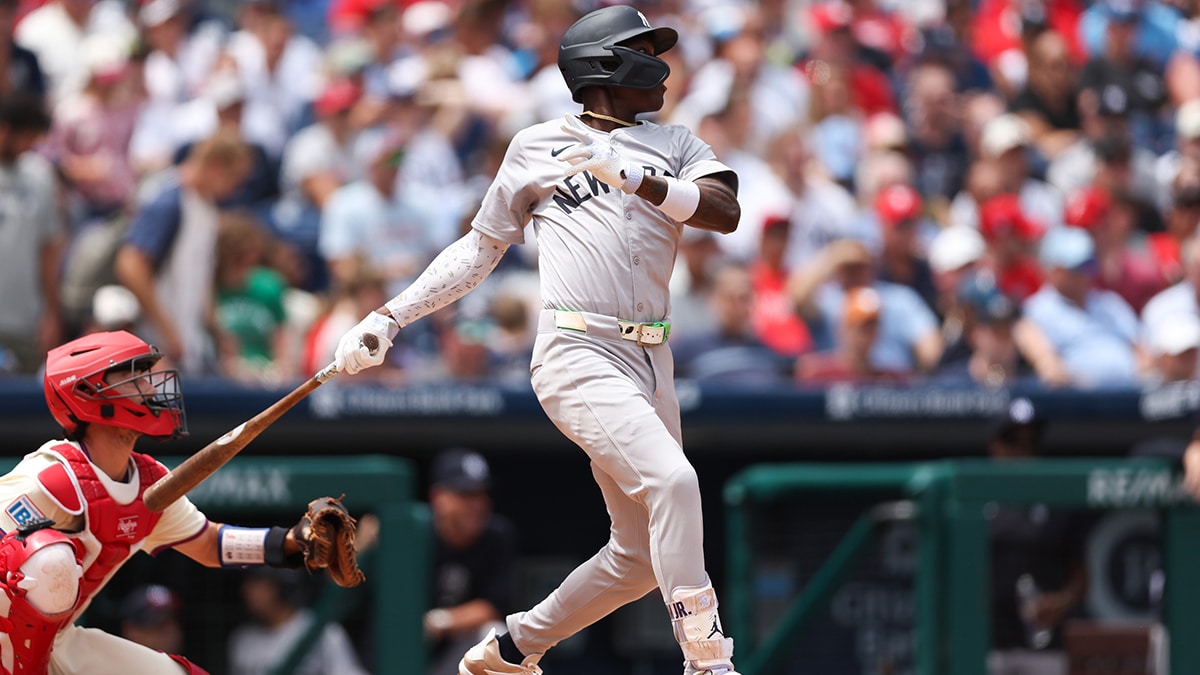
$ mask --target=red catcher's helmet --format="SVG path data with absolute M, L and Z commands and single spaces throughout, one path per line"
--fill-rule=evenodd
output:
M 151 370 L 163 355 L 158 350 L 130 333 L 122 331 L 89 334 L 50 350 L 47 357 L 44 380 L 44 394 L 51 413 L 67 434 L 73 436 L 83 423 L 95 423 L 131 429 L 156 438 L 176 438 L 187 434 L 182 395 L 176 370 Z M 119 375 L 110 382 L 105 382 L 105 375 L 111 372 Z

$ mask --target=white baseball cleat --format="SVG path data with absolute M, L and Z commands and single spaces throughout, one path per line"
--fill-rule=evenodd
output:
M 513 664 L 508 662 L 501 657 L 494 627 L 482 641 L 469 649 L 459 663 L 459 675 L 542 675 L 542 669 L 536 664 L 542 655 L 527 656 L 521 664 Z

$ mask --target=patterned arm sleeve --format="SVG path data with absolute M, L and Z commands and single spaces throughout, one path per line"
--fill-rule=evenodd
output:
M 494 269 L 510 244 L 473 230 L 443 250 L 409 287 L 386 303 L 386 307 L 398 324 L 402 328 L 427 315 L 458 300 L 480 284 Z

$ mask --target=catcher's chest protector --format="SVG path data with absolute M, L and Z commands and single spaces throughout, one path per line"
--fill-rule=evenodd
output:
M 107 491 L 84 454 L 72 444 L 61 444 L 52 449 L 65 461 L 43 470 L 36 478 L 44 491 L 65 510 L 74 515 L 85 513 L 85 531 L 67 536 L 81 540 L 86 552 L 83 562 L 84 571 L 77 608 L 85 606 L 91 597 L 130 556 L 134 546 L 147 538 L 162 515 L 146 509 L 142 497 L 147 488 L 167 472 L 151 457 L 138 453 L 133 453 L 139 476 L 138 496 L 128 504 L 119 504 Z
M 49 658 L 55 637 L 60 629 L 69 624 L 73 619 L 78 602 L 67 611 L 52 615 L 45 614 L 34 606 L 27 597 L 27 589 L 22 587 L 26 572 L 22 567 L 34 554 L 51 545 L 65 545 L 71 548 L 74 561 L 78 561 L 84 553 L 80 543 L 53 529 L 41 529 L 27 536 L 24 541 L 19 540 L 17 531 L 10 532 L 0 539 L 0 617 L 0 675 L 44 675 L 48 672 Z M 39 576 L 36 571 L 30 571 L 35 577 Z

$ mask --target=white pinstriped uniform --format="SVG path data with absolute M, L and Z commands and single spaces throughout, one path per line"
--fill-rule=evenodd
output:
M 646 347 L 619 337 L 616 319 L 650 323 L 670 319 L 669 282 L 683 226 L 641 197 L 626 194 L 585 173 L 563 178 L 567 166 L 555 153 L 577 143 L 555 119 L 518 132 L 473 223 L 477 231 L 512 244 L 523 243 L 523 228 L 532 219 L 538 246 L 543 309 L 531 365 L 533 388 L 546 412 L 560 430 L 587 453 L 613 523 L 608 545 L 572 572 L 557 590 L 533 608 L 507 617 L 508 628 L 517 646 L 526 654 L 541 653 L 618 608 L 658 587 L 669 600 L 672 589 L 706 585 L 700 494 L 695 472 L 683 453 L 679 407 L 673 384 L 673 366 L 668 344 Z M 669 176 L 688 181 L 732 170 L 717 160 L 711 148 L 685 128 L 642 122 L 635 127 L 619 128 L 607 134 L 609 142 L 628 163 L 644 165 L 647 176 Z M 556 328 L 554 309 L 582 312 L 588 332 Z

